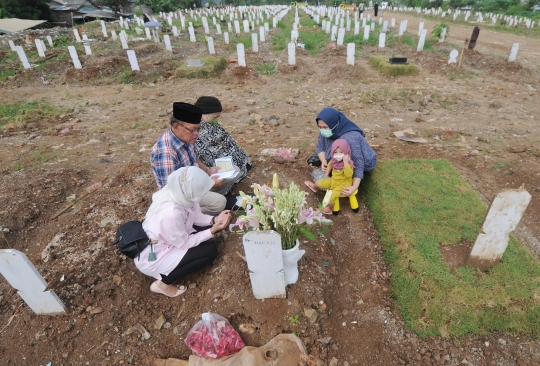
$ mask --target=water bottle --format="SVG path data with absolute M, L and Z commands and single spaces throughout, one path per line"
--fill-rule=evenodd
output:
M 101 182 L 97 182 L 90 186 L 86 189 L 88 193 L 90 193 L 99 189 L 100 187 L 101 189 L 102 184 Z

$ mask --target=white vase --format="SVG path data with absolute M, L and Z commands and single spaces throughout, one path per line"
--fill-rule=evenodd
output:
M 302 257 L 305 253 L 305 250 L 299 250 L 299 240 L 296 240 L 296 244 L 293 248 L 286 250 L 282 250 L 283 262 L 283 268 L 285 283 L 287 285 L 296 283 L 298 279 L 299 275 L 298 266 L 298 262 Z

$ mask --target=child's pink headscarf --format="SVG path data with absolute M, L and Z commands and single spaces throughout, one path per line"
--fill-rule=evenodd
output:
M 344 154 L 349 155 L 350 160 L 349 161 L 349 165 L 353 168 L 355 167 L 351 157 L 351 150 L 349 145 L 347 141 L 343 139 L 336 139 L 332 144 L 331 151 L 331 155 L 332 157 L 331 162 L 332 168 L 339 170 L 341 170 L 344 168 L 344 164 L 343 160 L 338 162 L 338 161 L 333 158 L 334 152 L 338 147 L 342 150 Z

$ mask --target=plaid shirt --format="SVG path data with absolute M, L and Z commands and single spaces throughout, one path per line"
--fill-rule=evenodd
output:
M 369 172 L 374 168 L 377 162 L 377 157 L 375 152 L 371 147 L 363 136 L 358 131 L 349 131 L 338 137 L 347 141 L 351 150 L 351 158 L 355 165 L 353 177 L 363 179 L 364 175 L 364 172 Z M 323 151 L 325 152 L 327 161 L 330 161 L 331 157 L 331 147 L 334 140 L 328 139 L 319 134 L 316 152 L 318 154 Z
M 173 133 L 170 127 L 165 133 L 164 132 L 153 147 L 151 153 L 151 165 L 157 184 L 160 189 L 166 185 L 168 176 L 174 171 L 182 167 L 197 165 L 196 164 L 197 157 L 195 144 L 185 143 L 182 141 Z

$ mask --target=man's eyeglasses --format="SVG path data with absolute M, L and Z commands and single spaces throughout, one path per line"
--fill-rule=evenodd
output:
M 180 126 L 191 133 L 193 135 L 195 135 L 199 133 L 200 132 L 200 128 L 194 129 L 193 130 L 186 127 L 179 123 Z

